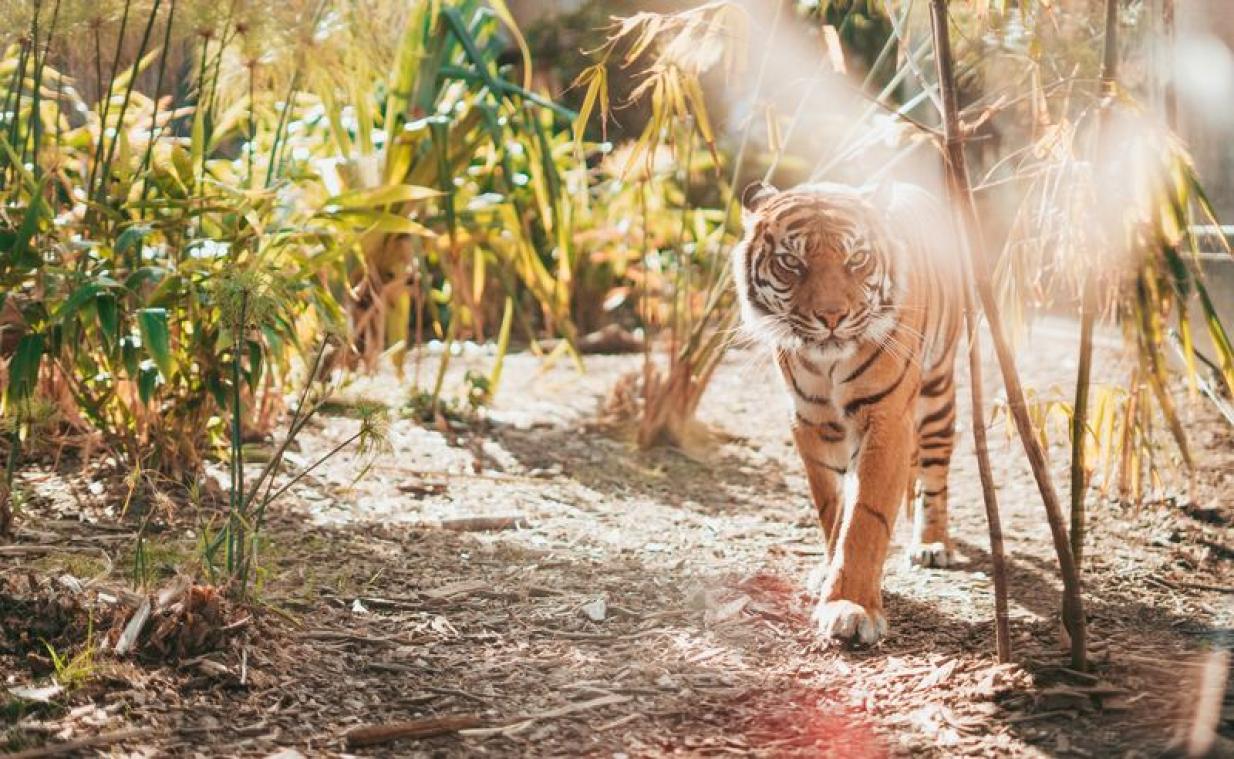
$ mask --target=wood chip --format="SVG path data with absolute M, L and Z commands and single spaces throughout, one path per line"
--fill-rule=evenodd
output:
M 117 641 L 114 649 L 117 656 L 124 656 L 134 647 L 151 614 L 152 604 L 150 598 L 145 598 L 142 603 L 134 613 Z

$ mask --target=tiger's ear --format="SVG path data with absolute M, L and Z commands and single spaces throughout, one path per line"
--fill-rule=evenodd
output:
M 742 192 L 741 199 L 743 210 L 748 213 L 756 212 L 765 202 L 773 197 L 779 192 L 774 186 L 762 181 L 756 181 L 749 184 Z

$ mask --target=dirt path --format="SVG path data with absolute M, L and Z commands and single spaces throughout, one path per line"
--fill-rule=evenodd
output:
M 871 652 L 822 648 L 811 632 L 807 577 L 821 559 L 818 534 L 785 420 L 788 406 L 765 359 L 743 351 L 728 358 L 700 412 L 728 440 L 698 461 L 669 450 L 641 453 L 590 426 L 600 397 L 637 357 L 595 357 L 582 377 L 566 366 L 546 371 L 531 357 L 513 356 L 487 427 L 446 435 L 400 420 L 390 430 L 394 451 L 353 487 L 354 465 L 340 465 L 300 488 L 271 525 L 262 611 L 205 661 L 123 669 L 71 696 L 68 712 L 24 715 L 15 737 L 37 745 L 39 730 L 68 738 L 148 725 L 154 732 L 123 745 L 177 754 L 264 756 L 280 748 L 330 756 L 347 750 L 342 735 L 356 726 L 452 715 L 474 717 L 475 729 L 353 750 L 364 755 L 502 756 L 647 755 L 877 756 L 883 754 L 1145 756 L 1160 754 L 1190 711 L 1204 648 L 1230 634 L 1232 623 L 1234 447 L 1229 433 L 1199 404 L 1190 415 L 1194 448 L 1201 465 L 1192 507 L 1161 502 L 1138 510 L 1093 497 L 1087 583 L 1096 670 L 1093 676 L 1066 672 L 1058 640 L 1056 571 L 1036 491 L 1014 443 L 1004 445 L 1001 421 L 995 431 L 995 472 L 1009 541 L 1015 666 L 993 663 L 992 598 L 984 520 L 965 419 L 951 484 L 955 536 L 966 561 L 956 570 L 908 570 L 901 558 L 908 527 L 901 519 L 885 586 L 891 637 Z M 1022 351 L 1026 383 L 1043 391 L 1071 380 L 1073 349 L 1048 322 Z M 462 517 L 519 515 L 526 526 L 503 531 L 455 532 L 431 524 Z M 303 440 L 302 461 L 345 437 L 356 422 L 334 416 Z M 400 403 L 404 392 L 389 376 L 357 383 L 348 393 Z M 1059 484 L 1065 484 L 1065 450 L 1051 449 Z M 1101 362 L 1112 380 L 1124 379 L 1108 349 Z M 46 490 L 55 477 L 30 473 Z M 1222 729 L 1234 738 L 1228 704 Z M 30 681 L 19 667 L 9 683 Z

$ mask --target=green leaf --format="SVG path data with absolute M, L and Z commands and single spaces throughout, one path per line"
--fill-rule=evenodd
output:
M 120 340 L 121 348 L 122 360 L 127 373 L 130 378 L 137 378 L 140 368 L 140 358 L 136 339 L 130 335 L 126 335 Z
M 167 274 L 166 270 L 160 267 L 145 266 L 138 269 L 131 273 L 125 280 L 124 287 L 131 292 L 137 292 L 140 287 L 148 282 L 160 281 Z
M 152 231 L 149 226 L 141 225 L 137 225 L 125 229 L 117 238 L 114 246 L 114 250 L 117 255 L 123 255 L 131 248 L 137 245 L 140 252 L 140 244 L 148 234 Z
M 118 333 L 119 322 L 118 307 L 115 297 L 109 293 L 100 293 L 96 299 L 96 308 L 98 315 L 99 325 L 104 337 L 105 342 L 109 349 L 115 346 Z
M 261 342 L 256 340 L 248 340 L 247 344 L 249 363 L 248 370 L 246 374 L 246 378 L 251 390 L 255 392 L 257 389 L 257 384 L 262 372 L 262 364 L 263 354 Z
M 159 371 L 155 366 L 148 364 L 144 364 L 140 369 L 138 380 L 139 395 L 142 402 L 148 404 L 158 383 L 159 377 Z
M 146 308 L 138 311 L 137 315 L 139 328 L 146 351 L 153 359 L 165 378 L 170 378 L 172 370 L 172 359 L 170 347 L 170 336 L 167 312 L 165 308 Z
M 42 334 L 27 334 L 20 339 L 9 367 L 9 391 L 10 399 L 26 399 L 32 395 L 37 383 L 38 373 L 44 350 L 44 338 Z
M 78 310 L 85 304 L 95 299 L 104 290 L 96 283 L 90 282 L 74 290 L 56 311 L 53 317 L 54 321 L 64 321 L 73 318 Z
M 52 214 L 42 196 L 44 187 L 47 183 L 48 174 L 39 185 L 36 194 L 32 195 L 31 203 L 22 217 L 22 221 L 14 237 L 6 243 L 11 260 L 10 265 L 18 269 L 35 269 L 42 263 L 42 259 L 32 245 L 32 240 L 42 227 L 44 220 L 52 218 Z

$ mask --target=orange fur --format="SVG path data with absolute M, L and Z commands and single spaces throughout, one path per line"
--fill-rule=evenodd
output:
M 828 564 L 816 618 L 824 636 L 870 644 L 886 632 L 881 595 L 883 567 L 900 502 L 918 496 L 911 559 L 917 564 L 945 566 L 952 556 L 947 529 L 947 473 L 954 441 L 954 356 L 962 313 L 954 291 L 959 275 L 950 263 L 957 254 L 926 234 L 926 229 L 948 230 L 949 219 L 919 191 L 899 184 L 871 192 L 835 185 L 810 185 L 781 193 L 765 185 L 753 185 L 744 195 L 746 233 L 732 260 L 746 328 L 773 343 L 780 371 L 794 403 L 793 436 L 802 459 L 827 546 Z M 843 498 L 843 477 L 857 476 L 856 498 L 847 504 Z

